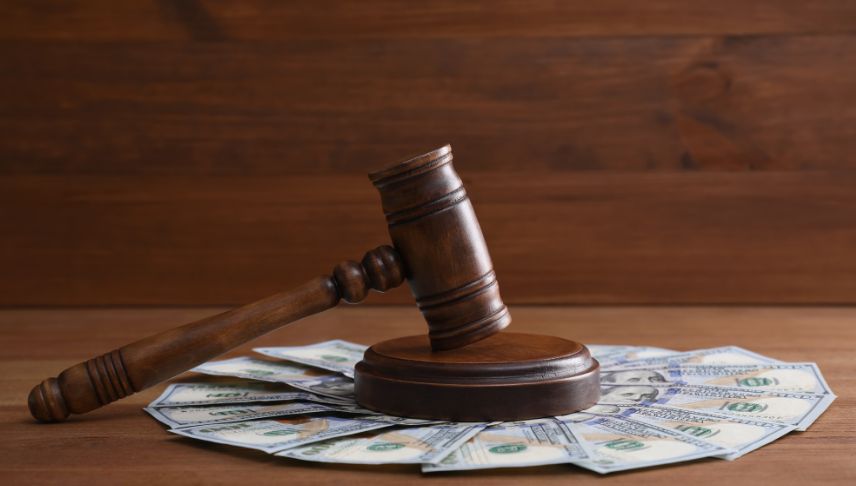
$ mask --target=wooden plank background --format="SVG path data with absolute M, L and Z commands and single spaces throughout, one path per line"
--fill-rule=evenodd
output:
M 450 142 L 482 223 L 507 302 L 525 303 L 856 303 L 856 1 L 599 1 L 407 2 L 149 1 L 2 2 L 0 15 L 0 306 L 238 304 L 297 284 L 387 240 L 379 202 L 364 173 L 409 155 Z M 407 291 L 369 299 L 377 304 L 409 301 Z

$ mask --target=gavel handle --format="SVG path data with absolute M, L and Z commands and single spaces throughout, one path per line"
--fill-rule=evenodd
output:
M 361 263 L 346 260 L 335 267 L 331 276 L 318 277 L 291 291 L 283 292 L 241 307 L 145 338 L 66 369 L 55 378 L 49 378 L 33 388 L 28 397 L 29 410 L 35 419 L 44 422 L 64 421 L 71 413 L 81 414 L 95 409 L 173 377 L 248 341 L 289 323 L 335 306 L 341 298 L 350 303 L 362 302 L 370 288 L 381 292 L 402 284 L 404 273 L 400 259 L 394 248 L 382 246 L 366 253 Z

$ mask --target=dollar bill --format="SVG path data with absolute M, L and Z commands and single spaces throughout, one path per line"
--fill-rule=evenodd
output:
M 152 407 L 168 407 L 262 402 L 281 401 L 308 401 L 339 404 L 346 403 L 344 399 L 321 396 L 303 391 L 298 391 L 293 388 L 280 384 L 266 383 L 240 382 L 242 383 L 178 383 L 169 385 L 161 395 L 147 406 Z
M 315 443 L 306 446 L 290 449 L 277 453 L 277 455 L 301 460 L 332 463 L 365 464 L 426 463 L 432 464 L 439 462 L 488 425 L 481 423 L 448 423 L 424 427 L 400 428 L 378 431 Z
M 366 415 L 355 417 L 361 420 L 380 422 L 392 425 L 409 426 L 419 426 L 437 424 L 445 424 L 449 421 L 440 420 L 411 418 L 387 415 L 373 412 L 371 415 Z
M 729 416 L 781 423 L 795 426 L 797 430 L 804 430 L 826 410 L 835 398 L 832 394 L 820 395 L 809 393 L 792 393 L 756 391 L 744 389 L 693 385 L 677 385 L 655 386 L 649 385 L 628 385 L 602 386 L 600 404 L 634 405 L 638 406 L 663 405 L 687 410 L 718 413 Z
M 735 417 L 707 412 L 699 412 L 663 406 L 651 406 L 645 407 L 610 405 L 598 405 L 582 412 L 563 417 L 556 417 L 560 420 L 575 421 L 591 419 L 593 415 L 616 416 L 675 430 L 705 441 L 710 442 L 730 451 L 721 457 L 725 459 L 732 460 L 761 447 L 785 435 L 796 428 L 791 425 Z
M 245 357 L 209 362 L 196 367 L 192 371 L 211 375 L 235 377 L 287 384 L 299 389 L 320 395 L 338 398 L 353 398 L 354 390 L 353 380 L 340 375 L 314 369 L 302 365 L 268 361 Z
M 594 417 L 587 420 L 562 422 L 580 439 L 582 447 L 589 453 L 589 459 L 570 461 L 576 465 L 604 474 L 613 472 L 693 460 L 705 457 L 719 456 L 732 452 L 719 446 L 671 429 L 617 417 Z
M 753 352 L 737 346 L 724 346 L 722 347 L 710 348 L 675 354 L 631 360 L 619 360 L 609 363 L 609 367 L 644 367 L 681 364 L 705 364 L 714 365 L 779 363 L 780 361 Z
M 820 394 L 832 393 L 815 363 L 777 363 L 746 365 L 711 365 L 677 364 L 672 363 L 668 365 L 655 367 L 636 367 L 629 369 L 614 369 L 601 372 L 601 384 L 642 384 L 671 383 L 748 388 L 756 390 L 788 392 L 804 392 Z
M 439 463 L 423 465 L 422 472 L 433 472 L 512 467 L 523 467 L 565 463 L 575 460 L 587 459 L 587 455 L 577 439 L 565 425 L 554 419 L 538 419 L 516 422 L 509 422 L 487 427 L 450 454 Z
M 364 421 L 357 418 L 322 417 L 298 417 L 293 418 L 270 420 L 258 420 L 172 429 L 171 432 L 195 439 L 246 448 L 256 449 L 271 453 L 316 442 L 393 426 L 393 424 L 376 421 Z
M 422 463 L 424 472 L 433 472 L 571 463 L 603 473 L 709 457 L 736 458 L 773 441 L 792 430 L 806 430 L 836 399 L 815 363 L 784 363 L 733 345 L 685 352 L 646 346 L 589 345 L 589 349 L 601 364 L 602 399 L 592 408 L 562 417 L 493 424 L 455 423 L 384 415 L 359 407 L 354 398 L 353 366 L 361 359 L 366 347 L 336 339 L 307 346 L 257 348 L 257 352 L 286 361 L 246 357 L 205 363 L 194 370 L 205 374 L 244 378 L 246 382 L 172 384 L 144 410 L 180 435 L 309 461 L 357 464 Z
M 586 344 L 586 346 L 593 357 L 599 359 L 608 355 L 632 350 L 636 348 L 635 346 L 625 345 L 612 345 L 590 344 Z
M 346 413 L 363 414 L 367 412 L 357 407 L 335 406 L 317 403 L 299 402 L 287 402 L 289 403 L 259 405 L 242 404 L 215 406 L 159 407 L 160 408 L 148 407 L 143 409 L 158 420 L 172 428 L 176 428 L 244 421 L 265 418 L 321 413 L 334 413 L 341 412 Z
M 663 348 L 642 346 L 627 346 L 622 349 L 610 351 L 598 349 L 599 353 L 593 353 L 593 355 L 599 362 L 602 368 L 621 365 L 626 363 L 644 359 L 668 357 L 679 353 L 676 351 Z
M 342 340 L 332 340 L 305 346 L 275 347 L 266 347 L 254 348 L 255 352 L 269 356 L 337 372 L 353 378 L 355 366 L 362 358 L 367 346 Z

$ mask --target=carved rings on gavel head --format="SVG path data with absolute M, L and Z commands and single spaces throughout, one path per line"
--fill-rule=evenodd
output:
M 418 306 L 427 322 L 432 349 L 441 350 L 458 348 L 492 335 L 509 325 L 511 317 L 501 298 L 495 273 L 480 226 L 462 181 L 453 167 L 451 147 L 447 145 L 383 170 L 372 173 L 368 176 L 380 193 L 391 239 L 403 262 L 407 279 Z

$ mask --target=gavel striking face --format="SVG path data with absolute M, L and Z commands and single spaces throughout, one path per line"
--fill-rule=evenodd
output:
M 30 411 L 36 419 L 46 422 L 62 421 L 72 413 L 85 413 L 173 377 L 252 339 L 291 322 L 334 306 L 342 299 L 350 303 L 362 302 L 370 288 L 381 292 L 400 285 L 405 277 L 428 325 L 431 348 L 436 351 L 456 349 L 486 338 L 510 324 L 510 315 L 500 296 L 496 278 L 481 230 L 461 180 L 453 169 L 451 148 L 446 146 L 369 176 L 379 191 L 394 247 L 382 246 L 368 252 L 360 262 L 345 261 L 335 267 L 331 276 L 318 277 L 295 289 L 275 295 L 242 307 L 146 338 L 74 366 L 34 387 L 28 398 Z

